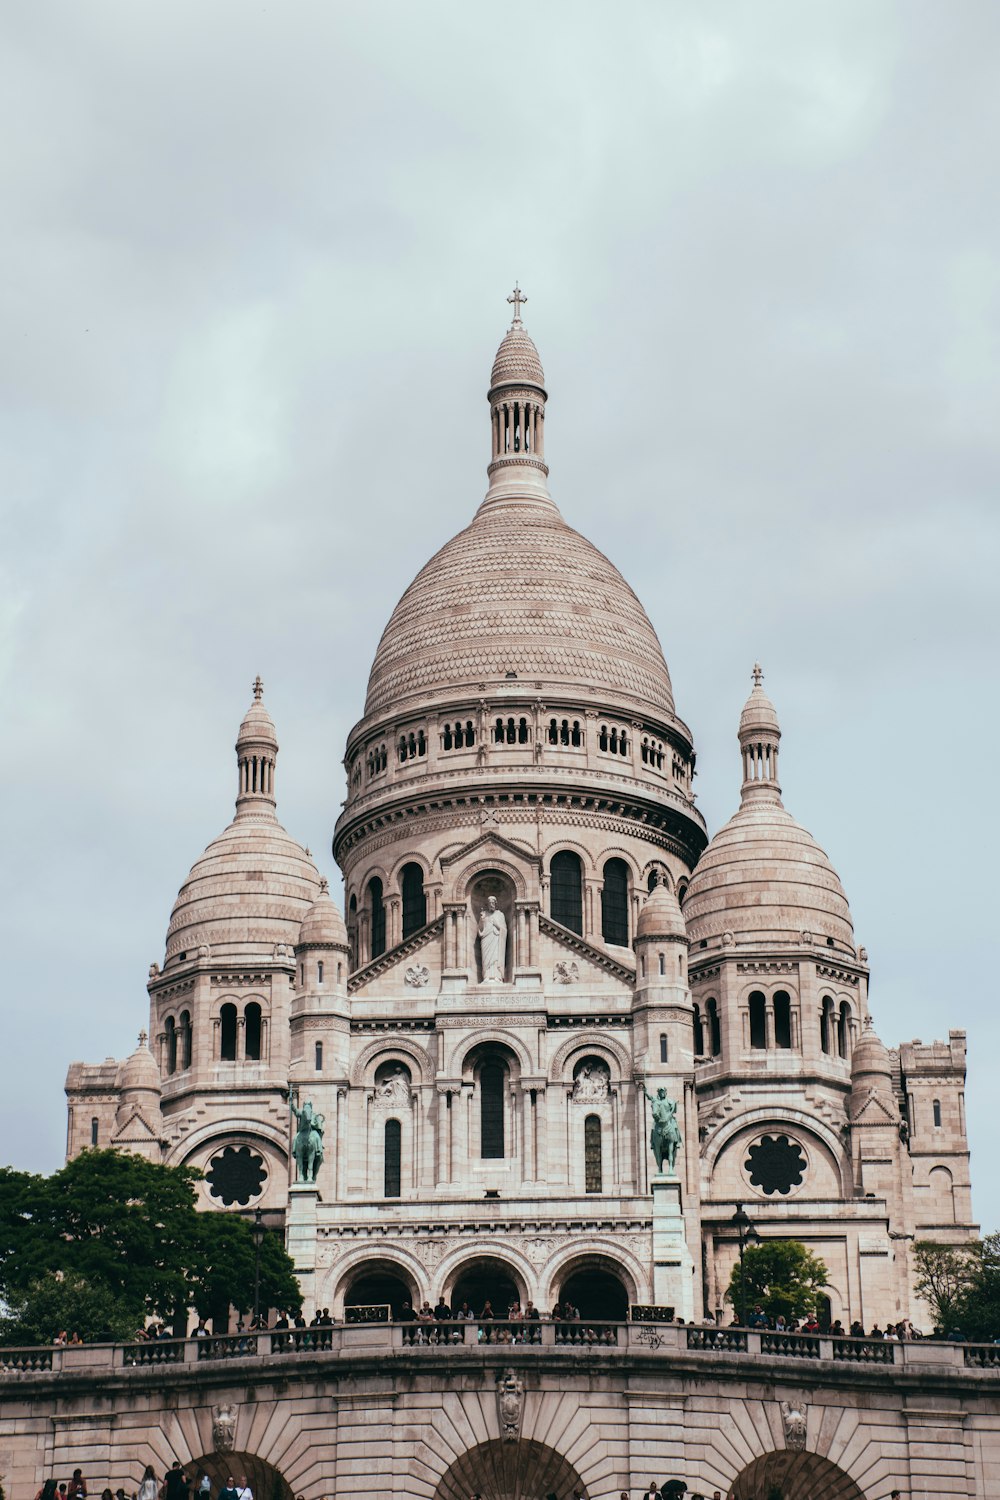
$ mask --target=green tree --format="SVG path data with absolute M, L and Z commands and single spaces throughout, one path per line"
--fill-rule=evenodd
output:
M 126 1299 L 114 1296 L 107 1288 L 92 1285 L 80 1276 L 56 1272 L 47 1274 L 30 1285 L 0 1320 L 0 1340 L 7 1345 L 34 1345 L 50 1343 L 62 1330 L 70 1334 L 77 1332 L 86 1343 L 99 1340 L 120 1341 L 131 1339 L 143 1321 L 143 1308 Z
M 917 1241 L 913 1246 L 914 1287 L 918 1295 L 925 1300 L 931 1309 L 936 1325 L 944 1332 L 960 1329 L 963 1311 L 975 1290 L 982 1257 L 980 1242 L 968 1242 L 964 1244 L 941 1244 L 930 1241 Z
M 745 1279 L 745 1316 L 759 1303 L 768 1315 L 800 1318 L 816 1311 L 818 1295 L 827 1284 L 828 1272 L 825 1264 L 804 1245 L 794 1240 L 769 1239 L 745 1250 L 743 1275 Z M 733 1268 L 726 1296 L 738 1313 L 743 1311 L 743 1285 L 739 1262 Z
M 254 1254 L 252 1231 L 244 1218 L 221 1212 L 199 1213 L 195 1205 L 196 1170 L 148 1162 L 130 1153 L 97 1150 L 84 1152 L 48 1178 L 0 1168 L 0 1298 L 15 1311 L 31 1297 L 34 1285 L 57 1273 L 75 1277 L 133 1312 L 136 1323 L 150 1313 L 168 1320 L 182 1319 L 189 1305 L 217 1310 L 231 1301 L 243 1311 L 253 1304 Z M 302 1304 L 292 1265 L 277 1236 L 268 1233 L 261 1248 L 261 1307 L 284 1305 L 294 1311 Z

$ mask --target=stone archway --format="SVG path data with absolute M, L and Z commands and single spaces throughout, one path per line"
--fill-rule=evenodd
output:
M 787 1451 L 766 1453 L 756 1459 L 741 1472 L 731 1486 L 732 1500 L 865 1500 L 864 1493 L 853 1479 L 833 1462 L 814 1453 Z
M 536 1441 L 504 1442 L 494 1439 L 468 1450 L 453 1462 L 438 1483 L 432 1500 L 469 1500 L 469 1496 L 477 1494 L 484 1500 L 544 1500 L 554 1493 L 560 1500 L 578 1493 L 586 1498 L 588 1492 L 574 1467 L 554 1449 Z
M 207 1473 L 212 1483 L 211 1495 L 218 1495 L 230 1476 L 240 1485 L 244 1474 L 255 1500 L 293 1500 L 293 1491 L 284 1477 L 274 1466 L 254 1454 L 242 1452 L 216 1452 L 202 1456 L 196 1461 L 185 1465 L 186 1472 L 193 1477 L 191 1494 L 196 1495 L 201 1476 Z

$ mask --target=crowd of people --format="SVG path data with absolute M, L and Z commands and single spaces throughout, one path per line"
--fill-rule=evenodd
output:
M 442 1296 L 433 1308 L 426 1299 L 417 1310 L 407 1299 L 397 1313 L 395 1321 L 404 1324 L 403 1343 L 414 1345 L 453 1344 L 475 1342 L 486 1344 L 538 1344 L 542 1342 L 541 1323 L 548 1320 L 556 1325 L 556 1342 L 589 1345 L 618 1343 L 615 1325 L 582 1320 L 578 1309 L 567 1299 L 557 1302 L 549 1314 L 542 1314 L 530 1299 L 523 1305 L 516 1299 L 504 1309 L 495 1310 L 491 1299 L 486 1299 L 478 1312 L 465 1300 L 455 1309 Z
M 847 1337 L 861 1339 L 906 1341 L 918 1339 L 924 1335 L 907 1318 L 895 1323 L 887 1323 L 883 1330 L 876 1322 L 868 1332 L 860 1321 L 854 1320 L 846 1331 L 840 1318 L 824 1323 L 813 1313 L 801 1319 L 768 1315 L 760 1304 L 756 1304 L 744 1323 L 736 1314 L 729 1326 L 733 1328 L 745 1328 L 756 1331 L 768 1331 L 780 1334 L 795 1334 L 830 1337 Z
M 234 1475 L 228 1475 L 225 1485 L 213 1490 L 212 1478 L 203 1470 L 189 1475 L 179 1460 L 175 1460 L 160 1479 L 152 1465 L 147 1466 L 137 1487 L 104 1487 L 100 1493 L 100 1500 L 254 1500 L 252 1489 L 245 1474 L 237 1481 Z M 88 1486 L 81 1469 L 75 1468 L 69 1481 L 46 1480 L 35 1496 L 35 1500 L 88 1500 Z

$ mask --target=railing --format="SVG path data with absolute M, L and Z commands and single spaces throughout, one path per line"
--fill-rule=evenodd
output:
M 0 1349 L 0 1372 L 47 1371 L 53 1368 L 54 1349 L 50 1347 L 43 1348 Z
M 153 1341 L 139 1341 L 123 1349 L 123 1364 L 130 1366 L 141 1366 L 179 1364 L 185 1362 L 185 1350 L 186 1344 L 184 1340 L 155 1340 Z
M 857 1337 L 838 1337 L 832 1340 L 832 1356 L 834 1360 L 857 1363 L 886 1364 L 895 1364 L 894 1350 L 895 1340 L 866 1339 Z
M 1000 1368 L 1000 1345 L 995 1344 L 987 1345 L 963 1345 L 964 1363 L 966 1367 L 977 1368 Z
M 761 1353 L 786 1357 L 816 1359 L 821 1357 L 819 1336 L 794 1334 L 772 1331 L 759 1330 Z
M 686 1326 L 686 1347 L 690 1350 L 706 1351 L 707 1350 L 746 1353 L 748 1348 L 748 1333 L 746 1329 L 728 1327 L 724 1328 L 709 1326 Z
M 708 1324 L 681 1324 L 648 1318 L 626 1322 L 578 1320 L 472 1318 L 464 1320 L 354 1323 L 120 1344 L 0 1349 L 0 1382 L 39 1375 L 136 1369 L 246 1359 L 325 1358 L 335 1360 L 423 1351 L 430 1360 L 447 1357 L 447 1351 L 518 1348 L 518 1358 L 533 1359 L 532 1349 L 592 1354 L 599 1359 L 608 1348 L 668 1359 L 689 1355 L 708 1361 L 718 1358 L 831 1361 L 860 1366 L 894 1366 L 916 1371 L 949 1369 L 1000 1373 L 1000 1345 L 925 1340 L 903 1341 L 809 1335 Z

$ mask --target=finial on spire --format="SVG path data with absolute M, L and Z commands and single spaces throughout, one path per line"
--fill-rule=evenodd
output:
M 763 672 L 759 663 L 755 663 L 753 668 L 752 675 L 755 687 L 759 687 L 761 685 L 763 677 Z
M 260 676 L 258 673 L 253 684 L 253 694 L 256 702 L 261 702 L 263 694 L 263 684 Z
M 329 889 L 329 883 L 325 876 L 320 878 L 320 892 L 324 895 L 328 893 Z
M 145 1029 L 141 1029 L 138 1035 L 138 1044 L 141 1049 L 147 1046 L 148 1038 L 148 1034 Z
M 521 291 L 517 282 L 512 294 L 508 296 L 507 301 L 514 306 L 514 316 L 512 326 L 520 325 L 521 321 L 520 312 L 520 308 L 528 299 Z

